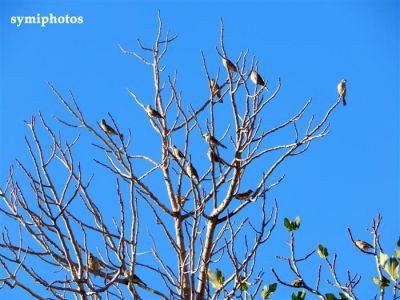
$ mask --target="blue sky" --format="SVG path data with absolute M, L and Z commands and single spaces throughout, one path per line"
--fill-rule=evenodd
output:
M 313 102 L 310 110 L 320 119 L 326 109 L 336 101 L 336 84 L 344 77 L 348 81 L 347 107 L 338 107 L 331 119 L 331 131 L 328 137 L 314 143 L 304 155 L 290 159 L 279 169 L 276 175 L 286 174 L 286 178 L 270 197 L 278 199 L 280 210 L 279 225 L 270 242 L 263 248 L 259 258 L 263 262 L 266 283 L 274 281 L 270 270 L 273 266 L 288 282 L 293 278 L 286 273 L 286 265 L 276 260 L 275 255 L 289 253 L 283 242 L 289 238 L 282 225 L 283 217 L 302 216 L 302 227 L 298 234 L 298 252 L 305 254 L 319 243 L 326 245 L 330 251 L 338 253 L 339 272 L 344 280 L 347 268 L 361 273 L 364 279 L 357 291 L 360 299 L 372 298 L 377 291 L 371 280 L 376 271 L 371 258 L 363 256 L 350 242 L 346 230 L 349 225 L 357 237 L 371 241 L 365 230 L 379 211 L 383 216 L 381 235 L 384 250 L 392 252 L 400 232 L 399 153 L 399 29 L 400 11 L 398 2 L 385 0 L 363 1 L 186 1 L 12 1 L 0 2 L 0 135 L 2 139 L 0 150 L 0 187 L 4 184 L 9 166 L 18 158 L 27 159 L 23 137 L 29 133 L 23 121 L 39 111 L 50 120 L 52 114 L 67 115 L 45 83 L 50 80 L 62 94 L 72 89 L 82 109 L 93 124 L 110 113 L 117 119 L 121 129 L 133 128 L 137 149 L 153 151 L 157 141 L 156 137 L 146 134 L 151 129 L 141 111 L 126 91 L 127 86 L 150 103 L 154 94 L 150 69 L 137 60 L 121 53 L 116 44 L 136 50 L 136 38 L 140 37 L 147 45 L 155 39 L 157 9 L 161 10 L 165 28 L 180 36 L 171 46 L 166 62 L 168 74 L 178 69 L 178 86 L 182 89 L 185 100 L 196 105 L 208 97 L 208 85 L 203 73 L 200 50 L 204 51 L 213 74 L 222 66 L 215 49 L 219 42 L 219 24 L 221 16 L 225 24 L 225 47 L 233 60 L 246 48 L 259 59 L 259 71 L 273 86 L 281 76 L 282 86 L 277 103 L 266 118 L 277 122 L 292 113 L 312 96 Z M 12 16 L 37 15 L 83 15 L 84 23 L 80 25 L 23 25 L 19 27 L 9 23 Z M 310 280 L 315 276 L 319 260 L 315 258 L 302 268 Z M 19 295 L 19 290 L 0 290 L 1 298 Z M 280 286 L 276 299 L 287 299 L 289 290 Z M 196 156 L 196 149 L 206 149 L 204 142 L 193 145 L 191 155 Z M 96 186 L 105 185 L 107 176 L 96 176 Z M 251 185 L 253 178 L 248 176 L 246 184 Z M 76 154 L 84 160 L 86 152 Z M 75 136 L 66 127 L 67 136 Z

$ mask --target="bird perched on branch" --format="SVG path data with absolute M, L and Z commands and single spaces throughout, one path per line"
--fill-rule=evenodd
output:
M 355 243 L 358 248 L 361 249 L 365 251 L 370 249 L 374 247 L 370 244 L 364 241 L 360 240 L 356 240 Z
M 245 200 L 249 198 L 253 194 L 253 190 L 249 189 L 247 191 L 239 193 L 236 193 L 234 196 L 234 198 L 241 200 Z
M 210 84 L 211 92 L 213 97 L 216 96 L 218 97 L 217 101 L 220 103 L 223 103 L 223 100 L 222 100 L 220 87 L 214 79 L 212 79 L 210 80 Z
M 252 82 L 256 85 L 265 86 L 266 88 L 266 84 L 262 77 L 254 70 L 252 70 L 250 74 L 250 78 Z
M 100 123 L 100 126 L 103 131 L 108 135 L 118 135 L 118 134 L 115 129 L 108 125 L 104 119 L 102 119 Z
M 297 287 L 302 287 L 304 284 L 303 280 L 297 278 L 293 280 L 291 284 L 292 286 Z
M 238 73 L 238 68 L 228 59 L 224 57 L 223 56 L 222 61 L 224 66 L 227 70 L 231 72 L 235 72 Z
M 97 258 L 91 253 L 89 253 L 88 260 L 88 266 L 89 270 L 97 272 L 102 270 L 105 268 L 104 263 Z
M 124 277 L 126 277 L 129 282 L 129 283 L 134 284 L 140 284 L 144 286 L 147 286 L 138 276 L 134 274 L 130 274 L 129 270 L 125 270 L 124 273 Z
M 172 151 L 174 156 L 179 160 L 183 160 L 185 158 L 183 153 L 174 145 L 171 145 Z
M 338 94 L 340 99 L 343 101 L 343 104 L 345 107 L 346 103 L 345 97 L 346 95 L 346 83 L 347 83 L 346 79 L 342 79 L 339 83 L 337 87 Z
M 228 148 L 220 142 L 215 138 L 212 136 L 207 132 L 208 133 L 204 133 L 203 136 L 207 143 L 212 147 L 220 146 L 225 149 Z
M 207 155 L 210 161 L 210 162 L 214 162 L 218 163 L 227 164 L 217 153 L 216 154 L 212 148 L 209 148 Z
M 162 117 L 160 113 L 156 110 L 151 107 L 151 105 L 147 105 L 145 109 L 146 111 L 146 112 L 150 118 L 162 119 Z
M 193 166 L 191 163 L 192 162 L 187 161 L 186 164 L 186 171 L 188 175 L 192 180 L 196 180 L 199 181 L 199 177 L 197 171 Z

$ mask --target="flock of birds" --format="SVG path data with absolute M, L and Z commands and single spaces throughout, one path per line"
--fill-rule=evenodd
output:
M 221 142 L 209 133 L 207 132 L 203 134 L 204 140 L 208 143 L 209 149 L 207 154 L 210 161 L 230 165 L 218 155 L 217 147 L 226 148 Z M 190 161 L 186 161 L 185 156 L 175 145 L 171 145 L 172 154 L 178 161 L 184 161 L 185 170 L 190 179 L 199 184 L 200 179 L 197 171 Z M 97 272 L 102 270 L 106 267 L 104 263 L 89 252 L 88 259 L 88 266 L 90 271 Z M 218 97 L 217 102 L 222 103 L 221 89 L 216 80 L 212 79 L 210 81 L 210 86 L 212 97 Z M 337 86 L 337 90 L 339 98 L 343 103 L 343 105 L 346 105 L 346 80 L 342 79 Z M 268 90 L 266 82 L 254 69 L 250 73 L 250 79 L 255 84 L 263 87 Z M 123 139 L 122 134 L 117 133 L 117 131 L 109 125 L 108 125 L 103 118 L 100 123 L 101 129 L 108 135 L 119 135 Z M 145 110 L 149 118 L 161 120 L 163 117 L 157 110 L 152 108 L 151 105 L 146 105 Z M 145 286 L 147 285 L 135 274 L 130 274 L 129 270 L 125 270 L 124 275 L 130 283 L 135 284 L 139 283 Z M 228 72 L 239 72 L 238 67 L 228 59 L 223 56 L 222 63 Z M 254 192 L 250 188 L 247 191 L 235 193 L 233 197 L 240 200 L 246 200 L 252 197 Z M 364 251 L 370 250 L 373 246 L 362 240 L 356 240 L 355 243 L 358 248 Z M 299 287 L 303 285 L 303 280 L 298 278 L 292 281 L 292 286 Z
M 217 147 L 227 148 L 222 143 L 209 133 L 205 133 L 203 136 L 205 140 L 209 145 L 209 150 L 207 154 L 210 161 L 228 165 L 230 165 L 221 158 L 216 150 Z M 200 182 L 198 173 L 190 161 L 185 161 L 185 167 L 187 175 L 194 181 Z M 213 79 L 210 80 L 210 85 L 212 97 L 218 97 L 217 102 L 222 103 L 221 89 L 217 82 Z M 264 86 L 268 91 L 266 82 L 257 71 L 253 70 L 250 73 L 250 79 L 255 85 Z M 346 97 L 346 80 L 344 79 L 339 82 L 337 88 L 338 94 L 344 105 L 346 105 L 345 95 Z M 118 134 L 115 129 L 108 125 L 103 118 L 100 123 L 100 128 L 108 135 L 120 135 L 121 139 L 123 138 L 122 134 Z M 144 108 L 150 119 L 163 119 L 163 116 L 155 109 L 150 106 L 152 105 L 148 105 Z M 222 62 L 227 71 L 238 73 L 239 71 L 237 66 L 227 58 L 223 57 Z M 241 200 L 245 200 L 252 196 L 253 190 L 249 189 L 246 191 L 235 194 L 234 197 Z M 185 160 L 184 154 L 174 145 L 170 146 L 173 154 L 177 160 Z

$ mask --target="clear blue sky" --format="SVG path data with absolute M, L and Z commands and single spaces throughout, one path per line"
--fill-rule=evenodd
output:
M 331 253 L 338 253 L 338 271 L 343 280 L 348 269 L 362 274 L 363 280 L 357 291 L 360 299 L 370 299 L 377 291 L 370 278 L 376 275 L 373 260 L 357 251 L 348 238 L 346 227 L 350 226 L 357 237 L 370 241 L 365 229 L 370 226 L 371 220 L 379 211 L 384 216 L 381 232 L 384 249 L 391 254 L 400 232 L 399 151 L 399 27 L 400 13 L 398 1 L 379 0 L 369 1 L 186 1 L 105 1 L 5 1 L 0 2 L 0 137 L 0 186 L 4 185 L 8 167 L 18 157 L 27 160 L 23 137 L 29 132 L 23 121 L 40 111 L 50 119 L 51 114 L 67 115 L 46 85 L 50 80 L 64 95 L 70 87 L 92 123 L 112 113 L 122 129 L 134 128 L 135 143 L 148 142 L 150 146 L 157 141 L 156 137 L 147 139 L 146 131 L 151 130 L 142 113 L 125 91 L 128 86 L 144 99 L 153 97 L 151 73 L 141 62 L 121 53 L 117 46 L 118 42 L 130 49 L 135 49 L 137 36 L 148 44 L 155 38 L 157 9 L 161 10 L 165 28 L 180 36 L 171 47 L 167 60 L 168 73 L 178 69 L 179 85 L 186 100 L 196 105 L 208 97 L 208 86 L 203 73 L 200 52 L 203 48 L 214 74 L 221 64 L 214 48 L 219 44 L 219 24 L 221 16 L 225 23 L 225 46 L 230 56 L 235 59 L 242 50 L 248 49 L 259 59 L 259 70 L 273 85 L 280 76 L 283 83 L 277 106 L 271 120 L 279 120 L 292 112 L 309 98 L 313 98 L 311 109 L 320 119 L 325 110 L 336 100 L 336 85 L 341 78 L 348 80 L 347 106 L 338 108 L 331 120 L 331 131 L 328 137 L 315 143 L 304 155 L 289 160 L 278 170 L 277 175 L 285 173 L 287 178 L 271 194 L 271 199 L 277 197 L 280 207 L 279 225 L 271 240 L 260 253 L 259 260 L 265 270 L 265 280 L 269 283 L 274 280 L 270 270 L 272 266 L 288 281 L 294 277 L 287 275 L 286 265 L 276 260 L 275 255 L 289 253 L 283 242 L 289 237 L 282 227 L 282 218 L 300 215 L 303 221 L 301 230 L 297 233 L 299 254 L 305 254 L 319 243 L 326 245 Z M 80 25 L 23 25 L 19 27 L 9 22 L 12 16 L 37 15 L 83 15 L 84 23 Z M 319 261 L 316 257 L 302 268 L 313 283 Z M 19 290 L 0 290 L 0 298 L 23 297 Z M 278 287 L 277 299 L 288 299 L 288 288 Z M 105 183 L 103 176 L 96 176 L 96 183 L 99 187 Z M 141 245 L 140 250 L 144 251 L 151 245 Z M 197 155 L 193 145 L 191 156 Z M 112 195 L 113 182 L 108 193 Z

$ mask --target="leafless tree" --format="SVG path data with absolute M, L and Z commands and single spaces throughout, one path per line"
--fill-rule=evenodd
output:
M 122 52 L 138 59 L 152 69 L 155 93 L 154 102 L 148 103 L 132 90 L 127 89 L 134 103 L 143 109 L 160 142 L 159 155 L 137 154 L 130 129 L 123 130 L 110 113 L 107 122 L 89 122 L 86 112 L 82 111 L 74 94 L 63 95 L 51 83 L 47 84 L 68 112 L 71 120 L 54 116 L 59 125 L 50 126 L 42 113 L 26 122 L 31 136 L 25 140 L 30 157 L 29 163 L 17 160 L 1 193 L 3 201 L 0 211 L 11 222 L 19 226 L 19 237 L 10 234 L 9 227 L 5 226 L 2 234 L 0 259 L 5 275 L 1 279 L 1 286 L 20 287 L 36 299 L 51 297 L 59 299 L 83 298 L 125 298 L 127 288 L 134 299 L 148 299 L 148 292 L 163 299 L 227 299 L 236 297 L 250 299 L 260 295 L 263 277 L 262 267 L 257 261 L 257 253 L 268 240 L 276 224 L 278 209 L 277 201 L 269 199 L 269 191 L 280 183 L 285 176 L 276 174 L 283 162 L 308 150 L 311 143 L 326 136 L 329 131 L 329 117 L 338 106 L 340 99 L 335 100 L 318 123 L 313 115 L 305 121 L 305 114 L 311 103 L 311 98 L 294 114 L 277 125 L 263 118 L 268 105 L 276 101 L 282 80 L 277 79 L 274 87 L 260 77 L 253 83 L 249 80 L 252 69 L 258 71 L 258 62 L 254 56 L 249 64 L 247 49 L 234 60 L 224 46 L 224 27 L 221 21 L 220 44 L 215 57 L 207 58 L 202 54 L 204 73 L 209 83 L 210 95 L 199 108 L 184 99 L 177 86 L 177 73 L 166 75 L 163 60 L 176 36 L 164 32 L 161 16 L 154 45 L 146 46 L 138 39 L 138 51 L 130 51 L 119 45 Z M 83 168 L 75 152 L 84 133 L 92 142 L 85 153 L 114 178 L 116 200 L 110 199 L 108 205 L 119 209 L 119 216 L 107 218 L 101 208 L 90 185 L 96 178 Z M 207 161 L 207 153 L 198 153 L 193 147 L 193 140 L 202 139 L 201 134 L 205 136 L 204 143 L 208 143 L 208 168 L 200 173 L 196 168 L 196 162 Z M 223 59 L 226 67 L 211 71 L 207 66 L 207 59 Z M 145 223 L 155 222 L 164 234 L 155 236 L 150 231 L 141 230 Z M 78 135 L 68 142 L 55 126 L 69 129 Z M 144 221 L 139 209 L 142 204 L 152 211 L 153 220 Z M 259 215 L 246 216 L 242 213 L 250 206 L 259 206 Z M 230 107 L 231 116 L 220 117 L 217 107 L 222 105 Z M 269 138 L 277 134 L 286 143 L 270 145 Z M 142 272 L 152 273 L 153 282 L 144 282 L 139 278 Z M 259 174 L 249 171 L 254 164 L 262 165 L 264 171 Z M 250 188 L 242 186 L 241 182 L 250 176 L 253 184 Z M 138 247 L 152 245 L 145 253 L 138 253 Z M 170 245 L 161 249 L 158 245 L 163 238 Z M 90 157 L 94 150 L 101 152 L 102 158 Z M 225 266 L 221 273 L 215 271 L 222 262 Z M 135 122 L 132 130 L 144 130 Z M 184 142 L 177 146 L 178 137 L 184 138 Z M 32 283 L 37 284 L 43 288 L 32 288 Z M 220 150 L 223 145 L 229 149 Z

